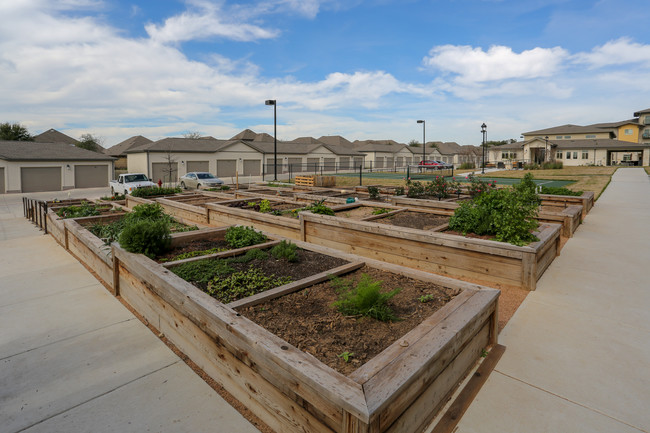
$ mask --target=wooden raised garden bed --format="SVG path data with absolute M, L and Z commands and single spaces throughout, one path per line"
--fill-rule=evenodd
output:
M 244 299 L 236 304 L 224 305 L 153 261 L 141 255 L 130 254 L 114 243 L 115 282 L 123 299 L 202 369 L 276 432 L 421 432 L 462 379 L 480 358 L 482 351 L 497 342 L 497 309 L 498 291 L 437 276 L 297 242 L 299 247 L 324 254 L 338 256 L 351 264 L 336 268 L 341 272 L 352 271 L 362 265 L 383 269 L 421 282 L 443 285 L 459 293 L 446 304 L 388 347 L 347 376 L 329 367 L 311 355 L 297 348 L 246 317 L 252 306 L 264 302 L 263 308 L 272 308 L 265 291 L 256 299 Z M 287 292 L 305 289 L 315 290 L 327 275 L 321 275 L 314 281 L 299 281 Z M 285 292 L 270 295 L 283 296 Z
M 580 196 L 565 196 L 545 194 L 541 194 L 539 195 L 542 201 L 541 205 L 558 206 L 567 207 L 573 205 L 582 205 L 582 213 L 581 217 L 582 221 L 594 206 L 595 194 L 591 191 L 586 191 Z
M 534 291 L 537 281 L 559 252 L 560 244 L 560 226 L 556 224 L 541 224 L 536 235 L 540 240 L 525 246 L 518 246 L 496 241 L 469 238 L 457 235 L 407 228 L 398 229 L 373 221 L 356 221 L 305 212 L 301 214 L 303 240 L 358 255 L 448 276 L 455 278 L 481 282 L 496 287 L 503 285 L 517 287 Z

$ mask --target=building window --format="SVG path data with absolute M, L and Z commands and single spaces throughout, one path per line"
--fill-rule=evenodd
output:
M 572 152 L 568 151 L 566 153 L 566 159 L 571 159 L 571 153 Z
M 624 131 L 624 135 L 633 135 L 633 129 L 625 129 Z
M 572 137 L 569 135 L 565 135 L 564 137 L 565 139 L 569 139 Z
M 556 157 L 556 159 L 562 159 L 563 157 L 563 152 L 559 151 L 558 150 Z
M 588 139 L 591 138 L 596 138 L 596 135 L 594 134 L 589 134 L 584 137 Z
M 645 129 L 643 132 L 643 138 L 650 138 L 650 129 Z
M 650 115 L 646 116 L 645 115 L 645 119 L 644 124 L 646 125 L 650 125 Z
M 578 152 L 576 151 L 574 152 L 573 153 L 573 159 L 578 159 Z
M 587 155 L 589 154 L 587 150 L 583 150 L 582 153 L 582 159 L 588 159 L 589 156 Z
M 557 139 L 561 139 L 564 137 L 560 135 L 555 137 Z
M 624 154 L 623 157 L 623 161 L 631 161 L 632 157 L 632 155 L 630 154 Z

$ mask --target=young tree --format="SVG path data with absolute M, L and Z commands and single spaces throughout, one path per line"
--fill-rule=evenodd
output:
M 103 139 L 100 137 L 96 137 L 89 133 L 85 134 L 82 134 L 79 140 L 79 144 L 75 145 L 78 147 L 96 152 L 101 152 L 102 148 Z
M 408 142 L 408 146 L 415 147 L 419 147 L 422 145 L 416 140 L 412 140 Z
M 27 129 L 21 125 L 17 123 L 11 124 L 7 122 L 0 124 L 0 140 L 19 141 L 33 141 L 33 137 L 29 133 Z
M 195 139 L 200 139 L 202 136 L 200 132 L 196 131 L 188 131 L 182 134 L 184 138 Z

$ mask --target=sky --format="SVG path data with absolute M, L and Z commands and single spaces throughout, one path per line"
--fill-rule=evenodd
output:
M 650 2 L 625 0 L 268 0 L 233 1 L 227 0 L 145 1 L 99 0 L 0 0 L 0 122 L 19 122 L 34 135 L 53 128 L 77 138 L 86 133 L 99 137 L 106 148 L 137 134 L 154 140 L 196 132 L 225 140 L 246 129 L 273 134 L 273 108 L 264 104 L 265 99 L 277 99 L 277 139 L 288 140 L 305 136 L 341 135 L 350 140 L 392 139 L 405 144 L 412 140 L 446 141 L 477 145 L 482 141 L 480 125 L 486 122 L 489 140 L 518 139 L 523 132 L 566 124 L 582 125 L 631 119 L 635 111 L 650 108 Z

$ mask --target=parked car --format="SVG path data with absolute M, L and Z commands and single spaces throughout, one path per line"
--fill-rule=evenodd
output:
M 190 172 L 180 177 L 180 184 L 183 189 L 192 188 L 198 189 L 201 188 L 208 188 L 217 187 L 223 184 L 223 180 L 222 180 L 210 173 L 206 172 Z

